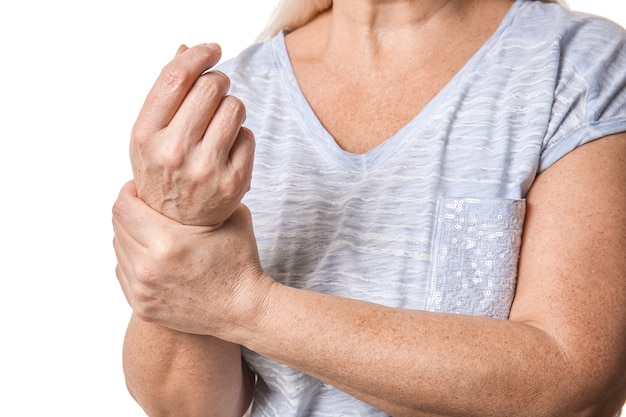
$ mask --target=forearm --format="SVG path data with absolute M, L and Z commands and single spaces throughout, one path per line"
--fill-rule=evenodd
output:
M 277 286 L 268 300 L 266 313 L 256 333 L 244 342 L 253 350 L 314 376 L 394 416 L 508 416 L 577 415 L 557 409 L 575 404 L 563 402 L 576 386 L 570 377 L 568 364 L 559 346 L 543 331 L 528 325 L 502 320 L 386 308 L 373 304 Z
M 158 325 L 144 322 L 133 315 L 127 330 L 123 352 L 124 370 L 129 391 L 150 417 L 170 416 L 195 417 L 203 416 L 240 417 L 249 404 L 252 393 L 252 377 L 247 367 L 242 363 L 240 346 L 211 337 L 178 332 Z
M 538 178 L 526 197 L 527 206 L 514 300 L 508 320 L 387 308 L 379 305 L 291 288 L 273 283 L 266 295 L 250 333 L 235 340 L 255 351 L 314 376 L 394 416 L 461 416 L 614 417 L 626 398 L 626 354 L 624 348 L 626 329 L 626 257 L 626 211 L 617 209 L 626 205 L 626 134 L 606 140 L 597 140 L 569 154 Z

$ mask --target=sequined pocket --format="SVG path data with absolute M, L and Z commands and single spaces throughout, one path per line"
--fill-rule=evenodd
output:
M 484 316 L 504 319 L 508 318 L 515 291 L 518 259 L 525 213 L 525 200 L 457 198 L 441 198 L 438 203 L 436 222 L 434 230 L 429 295 L 426 310 Z

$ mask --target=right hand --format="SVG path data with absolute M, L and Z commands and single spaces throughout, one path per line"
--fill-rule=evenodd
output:
M 118 262 L 116 274 L 123 291 L 136 316 L 143 321 L 152 322 L 181 332 L 208 335 L 235 342 L 238 332 L 253 324 L 259 317 L 267 296 L 276 283 L 263 270 L 260 262 L 249 210 L 242 204 L 224 223 L 219 229 L 184 225 L 172 220 L 152 209 L 138 197 L 134 181 L 129 181 L 122 189 L 113 207 L 114 247 Z
M 235 210 L 250 186 L 254 148 L 254 136 L 250 130 L 242 126 L 245 119 L 245 107 L 240 100 L 227 94 L 230 84 L 229 79 L 220 71 L 209 71 L 221 58 L 220 46 L 203 44 L 190 48 L 181 46 L 173 60 L 165 66 L 146 99 L 133 128 L 130 149 L 131 162 L 138 196 L 154 209 L 180 223 L 218 228 Z

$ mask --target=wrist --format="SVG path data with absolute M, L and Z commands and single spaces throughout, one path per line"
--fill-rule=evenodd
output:
M 248 283 L 246 291 L 239 291 L 236 301 L 240 312 L 236 328 L 238 333 L 230 340 L 241 345 L 248 346 L 260 337 L 267 328 L 266 323 L 270 320 L 280 298 L 280 293 L 284 290 L 285 286 L 277 282 L 262 270 L 253 273 L 252 278 L 245 280 Z

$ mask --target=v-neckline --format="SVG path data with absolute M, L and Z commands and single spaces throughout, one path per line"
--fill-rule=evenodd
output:
M 511 6 L 503 18 L 496 30 L 444 86 L 411 120 L 383 142 L 364 153 L 352 153 L 341 148 L 335 139 L 324 126 L 309 103 L 302 90 L 298 81 L 288 53 L 285 38 L 286 32 L 279 33 L 273 40 L 272 48 L 275 62 L 285 88 L 286 94 L 294 112 L 298 118 L 303 129 L 318 142 L 320 151 L 324 153 L 327 158 L 343 169 L 360 172 L 365 172 L 385 161 L 407 142 L 407 138 L 417 137 L 430 117 L 455 89 L 460 82 L 480 64 L 494 43 L 498 42 L 503 33 L 511 24 L 516 14 L 517 9 L 524 0 L 517 0 Z

